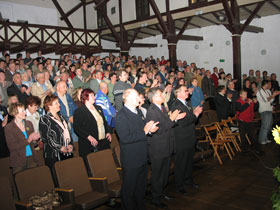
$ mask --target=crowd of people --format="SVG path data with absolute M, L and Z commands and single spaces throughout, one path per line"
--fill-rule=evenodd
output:
M 1 128 L 0 157 L 10 156 L 10 165 L 14 174 L 31 167 L 35 167 L 38 163 L 35 150 L 42 149 L 45 163 L 53 171 L 54 163 L 73 157 L 73 142 L 78 142 L 79 148 L 79 155 L 85 159 L 88 154 L 110 148 L 111 134 L 116 131 L 120 142 L 123 181 L 121 197 L 123 209 L 144 209 L 148 162 L 152 165 L 151 184 L 152 204 L 159 208 L 166 208 L 165 200 L 173 199 L 165 191 L 168 179 L 171 157 L 175 155 L 175 182 L 177 193 L 186 194 L 186 187 L 200 188 L 193 180 L 192 173 L 193 158 L 196 142 L 195 125 L 203 110 L 206 101 L 216 109 L 219 121 L 236 115 L 242 140 L 242 150 L 246 152 L 248 146 L 245 139 L 246 133 L 252 140 L 256 140 L 252 123 L 255 111 L 259 111 L 262 121 L 258 139 L 255 145 L 270 143 L 269 134 L 272 124 L 272 114 L 274 107 L 279 104 L 279 86 L 274 72 L 269 77 L 267 71 L 251 70 L 242 76 L 242 91 L 235 89 L 236 80 L 221 68 L 214 67 L 212 71 L 204 68 L 197 67 L 195 63 L 178 60 L 176 68 L 171 67 L 171 62 L 163 57 L 155 59 L 151 56 L 144 59 L 140 56 L 115 56 L 111 54 L 103 58 L 99 56 L 81 57 L 72 54 L 62 55 L 56 60 L 43 57 L 39 50 L 38 57 L 31 59 L 29 52 L 24 59 L 22 54 L 18 54 L 15 59 L 11 59 L 7 52 L 3 52 L 3 56 L 0 61 L 0 116 Z M 256 152 L 260 149 L 257 145 Z

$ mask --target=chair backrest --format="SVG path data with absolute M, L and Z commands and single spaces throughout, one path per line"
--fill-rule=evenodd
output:
M 4 176 L 8 177 L 10 185 L 13 187 L 14 185 L 14 181 L 12 173 L 12 170 L 10 168 L 10 158 L 8 157 L 3 157 L 5 158 L 0 158 L 0 176 Z
M 0 209 L 5 210 L 15 210 L 15 204 L 11 189 L 11 187 L 9 183 L 9 178 L 6 176 L 0 176 L 0 205 Z
M 25 170 L 20 172 L 15 175 L 15 180 L 18 191 L 19 197 L 20 200 L 24 201 L 28 201 L 29 198 L 36 195 L 40 195 L 45 192 L 47 191 L 48 192 L 52 191 L 55 187 L 52 178 L 49 168 L 46 166 L 42 166 L 38 167 Z
M 199 123 L 201 126 L 210 124 L 211 122 L 209 119 L 208 114 L 209 110 L 207 111 L 203 111 L 202 115 L 199 117 Z
M 78 143 L 79 142 L 73 142 L 74 149 L 73 152 L 73 156 L 75 157 L 79 157 Z
M 110 149 L 106 149 L 106 150 L 99 151 L 95 153 L 90 153 L 87 157 L 89 168 L 93 177 L 104 178 L 102 177 L 107 177 L 108 183 L 109 184 L 120 180 L 120 178 L 118 172 L 116 168 L 115 162 L 113 158 L 112 152 Z
M 121 166 L 120 153 L 120 147 L 119 146 L 114 148 L 114 153 L 117 159 L 118 165 L 120 168 Z
M 112 150 L 113 149 L 116 147 L 119 147 L 120 146 L 118 138 L 116 134 L 114 133 L 110 136 L 112 136 L 112 140 L 110 145 Z
M 39 166 L 44 166 L 45 164 L 45 162 L 43 156 L 43 150 L 36 150 L 37 158 L 38 158 L 38 162 Z
M 76 158 L 71 158 L 63 161 L 59 161 L 55 163 L 55 166 L 54 166 L 59 186 L 59 187 L 67 189 L 73 189 L 74 191 L 75 197 L 83 194 L 89 192 L 93 191 L 92 190 L 90 183 L 88 179 L 87 171 L 83 160 L 81 157 L 74 157 Z
M 207 114 L 208 114 L 208 116 L 209 120 L 213 123 L 214 122 L 218 122 L 219 121 L 216 110 L 209 110 Z

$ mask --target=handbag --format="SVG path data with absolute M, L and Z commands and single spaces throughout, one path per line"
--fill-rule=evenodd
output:
M 60 205 L 62 201 L 61 197 L 58 194 L 58 193 L 53 190 L 50 192 L 45 192 L 41 195 L 37 196 L 33 196 L 30 198 L 29 199 L 29 203 L 31 203 L 33 207 L 34 210 L 49 210 L 54 208 L 55 207 Z

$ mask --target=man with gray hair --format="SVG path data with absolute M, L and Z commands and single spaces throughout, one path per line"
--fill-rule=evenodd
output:
M 38 96 L 41 100 L 41 106 L 42 108 L 43 104 L 45 97 L 49 94 L 54 92 L 54 91 L 51 85 L 45 83 L 45 76 L 44 72 L 38 72 L 36 76 L 37 82 L 33 83 L 31 90 L 31 94 L 35 96 Z
M 147 135 L 154 133 L 158 130 L 157 126 L 158 122 L 152 121 L 145 123 L 142 113 L 137 107 L 139 106 L 139 93 L 134 89 L 126 89 L 122 95 L 124 102 L 124 106 L 118 113 L 116 117 L 116 131 L 119 137 L 120 143 L 122 171 L 122 178 L 123 178 L 121 194 L 122 210 L 141 209 L 145 209 L 145 203 L 144 201 L 147 183 L 148 157 L 148 149 Z
M 14 73 L 13 78 L 13 84 L 9 87 L 7 88 L 7 92 L 8 96 L 15 94 L 16 94 L 20 103 L 25 104 L 26 99 L 30 93 L 30 88 L 22 84 L 21 76 L 20 73 Z
M 102 81 L 102 72 L 98 70 L 98 71 L 95 72 L 95 78 L 94 80 L 90 80 L 89 84 L 89 88 L 93 90 L 96 95 L 99 89 L 99 85 Z

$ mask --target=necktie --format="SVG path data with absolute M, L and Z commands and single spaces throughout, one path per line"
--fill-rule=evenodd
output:
M 162 106 L 161 107 L 161 111 L 164 112 L 164 110 Z

